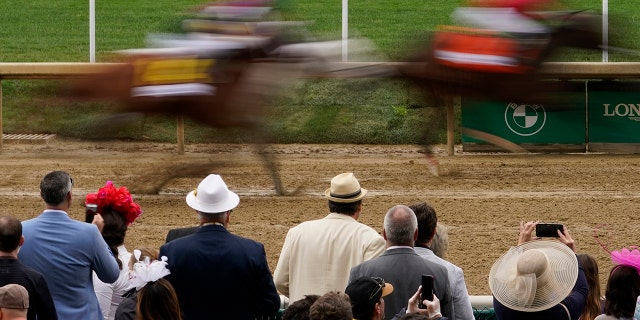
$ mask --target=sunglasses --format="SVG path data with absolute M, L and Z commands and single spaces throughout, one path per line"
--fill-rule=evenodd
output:
M 383 287 L 385 287 L 385 280 L 379 277 L 373 277 L 373 279 L 376 283 L 378 287 L 372 292 L 369 298 L 369 300 L 373 299 L 373 298 L 377 293 L 381 291 Z

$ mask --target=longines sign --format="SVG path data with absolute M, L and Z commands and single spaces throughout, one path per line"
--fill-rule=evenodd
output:
M 566 150 L 569 145 L 588 145 L 590 151 L 620 152 L 640 153 L 640 81 L 589 81 L 585 87 L 585 83 L 568 92 L 564 104 L 559 106 L 530 103 L 526 101 L 486 102 L 462 101 L 462 126 L 498 136 L 517 144 L 561 146 L 560 151 Z M 487 142 L 463 135 L 463 145 L 481 145 Z
M 640 83 L 631 81 L 621 82 L 610 81 L 608 82 L 590 82 L 588 85 L 588 121 L 589 143 L 612 143 L 619 144 L 640 143 Z
M 614 105 L 606 103 L 608 104 L 603 104 L 604 111 L 603 116 L 608 117 L 626 117 L 631 120 L 640 121 L 640 104 L 629 104 L 621 103 Z

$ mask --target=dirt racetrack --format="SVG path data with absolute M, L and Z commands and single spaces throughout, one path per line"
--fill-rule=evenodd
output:
M 290 190 L 300 187 L 300 192 L 292 196 L 275 196 L 271 182 L 259 159 L 248 145 L 187 145 L 185 155 L 178 155 L 176 145 L 139 142 L 72 141 L 58 138 L 48 144 L 14 143 L 5 142 L 0 157 L 0 212 L 26 219 L 37 216 L 43 208 L 39 195 L 39 181 L 50 170 L 65 170 L 71 173 L 75 183 L 74 192 L 75 202 L 70 213 L 76 219 L 83 219 L 85 193 L 94 192 L 108 180 L 113 180 L 116 186 L 126 185 L 143 208 L 144 214 L 129 230 L 125 243 L 129 251 L 139 246 L 160 247 L 169 228 L 193 225 L 198 221 L 195 214 L 186 204 L 184 198 L 208 172 L 221 174 L 231 189 L 241 196 L 240 206 L 232 213 L 230 231 L 265 243 L 270 268 L 274 270 L 287 229 L 303 221 L 320 218 L 328 214 L 326 202 L 321 196 L 333 176 L 341 172 L 352 171 L 371 195 L 365 199 L 361 221 L 381 232 L 384 213 L 393 205 L 427 201 L 436 209 L 440 221 L 449 227 L 449 260 L 463 268 L 470 295 L 488 295 L 487 275 L 493 262 L 517 240 L 519 221 L 536 220 L 564 223 L 575 239 L 580 252 L 592 254 L 599 261 L 601 281 L 604 285 L 611 265 L 609 257 L 594 238 L 594 229 L 601 228 L 601 239 L 612 249 L 639 244 L 640 164 L 636 155 L 571 154 L 523 155 L 501 154 L 468 154 L 458 151 L 454 157 L 440 156 L 441 176 L 431 176 L 418 146 L 396 145 L 276 145 L 274 151 L 278 157 L 284 185 Z

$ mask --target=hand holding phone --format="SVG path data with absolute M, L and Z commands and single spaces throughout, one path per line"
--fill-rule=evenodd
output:
M 564 226 L 561 224 L 546 224 L 538 223 L 536 226 L 536 237 L 559 237 L 557 231 L 560 230 L 563 234 L 564 232 Z
M 424 309 L 425 308 L 426 308 L 422 302 L 424 300 L 434 301 L 433 300 L 434 276 L 430 275 L 422 275 L 421 282 L 422 286 L 421 293 L 421 297 L 419 301 L 419 307 Z
M 97 204 L 86 204 L 85 207 L 85 222 L 90 223 L 92 223 L 93 220 L 96 214 L 97 214 L 98 206 Z

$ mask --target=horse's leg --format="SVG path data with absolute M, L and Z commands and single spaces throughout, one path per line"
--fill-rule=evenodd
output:
M 421 138 L 421 143 L 426 160 L 428 168 L 430 173 L 435 176 L 439 176 L 439 162 L 435 154 L 433 149 L 433 145 L 436 144 L 436 136 L 435 134 L 436 130 L 432 127 L 428 125 L 423 131 L 423 134 Z M 434 122 L 432 118 L 429 122 L 428 120 L 426 124 L 430 124 Z
M 270 174 L 277 195 L 286 195 L 288 194 L 284 188 L 283 188 L 279 172 L 279 168 L 278 163 L 273 153 L 270 149 L 269 144 L 261 142 L 256 142 L 254 145 L 258 154 L 259 154 L 263 161 L 265 167 Z
M 419 87 L 423 96 L 432 105 L 425 110 L 426 124 L 422 131 L 419 139 L 419 143 L 422 147 L 423 152 L 425 156 L 429 172 L 435 176 L 439 176 L 440 173 L 439 162 L 432 147 L 438 142 L 437 137 L 438 128 L 436 124 L 441 122 L 442 118 L 442 114 L 441 110 L 450 103 L 452 103 L 452 97 L 447 94 L 442 93 L 439 86 L 423 81 Z
M 270 138 L 263 125 L 266 115 L 275 95 L 292 79 L 292 75 L 299 73 L 299 67 L 292 64 L 264 63 L 250 63 L 237 85 L 231 92 L 227 103 L 234 112 L 235 120 L 240 126 L 244 126 L 250 133 L 254 145 L 272 179 L 276 194 L 281 195 L 287 194 L 282 184 L 275 155 L 269 150 Z

